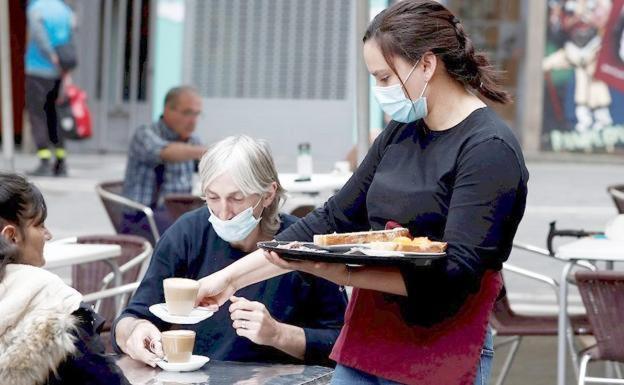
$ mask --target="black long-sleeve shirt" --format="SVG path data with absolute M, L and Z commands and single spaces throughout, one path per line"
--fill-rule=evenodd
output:
M 375 141 L 364 160 L 344 187 L 324 205 L 293 225 L 276 237 L 280 240 L 311 240 L 315 234 L 383 229 L 387 221 L 395 221 L 408 228 L 413 236 L 424 236 L 448 242 L 447 257 L 431 267 L 401 268 L 408 292 L 408 297 L 387 296 L 389 300 L 402 301 L 403 314 L 407 321 L 423 325 L 430 325 L 455 313 L 468 295 L 478 290 L 485 269 L 500 270 L 510 253 L 514 236 L 525 209 L 528 174 L 519 144 L 510 129 L 487 107 L 475 111 L 459 124 L 445 131 L 430 131 L 422 120 L 407 125 L 393 121 Z
M 221 270 L 247 254 L 231 247 L 229 243 L 218 237 L 208 220 L 210 214 L 205 206 L 184 215 L 165 232 L 156 246 L 147 272 L 130 303 L 113 325 L 113 332 L 117 322 L 124 317 L 135 317 L 149 320 L 161 330 L 166 330 L 173 326 L 152 315 L 148 309 L 151 305 L 164 302 L 163 279 L 170 277 L 201 278 Z M 336 284 L 304 273 L 292 272 L 241 289 L 235 295 L 263 303 L 273 318 L 280 322 L 302 327 L 305 333 L 306 345 L 304 362 L 314 364 L 332 365 L 328 357 L 343 324 L 347 299 Z M 183 326 L 196 331 L 195 353 L 219 360 L 289 363 L 297 363 L 296 359 L 272 347 L 258 345 L 235 333 L 227 306 L 223 306 L 213 316 L 195 325 Z M 280 231 L 292 224 L 297 218 L 283 214 Z M 113 333 L 113 346 L 118 351 Z

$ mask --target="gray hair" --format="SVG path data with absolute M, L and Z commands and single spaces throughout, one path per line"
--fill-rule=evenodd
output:
M 199 93 L 197 89 L 191 86 L 187 85 L 180 85 L 182 86 L 173 87 L 166 93 L 164 101 L 164 106 L 175 106 L 176 103 L 180 95 L 188 93 L 199 96 Z
M 264 209 L 260 226 L 261 232 L 268 236 L 274 236 L 280 228 L 279 210 L 281 202 L 285 200 L 285 192 L 280 183 L 268 143 L 264 140 L 256 140 L 248 136 L 242 135 L 228 137 L 210 146 L 207 151 L 202 157 L 199 166 L 199 174 L 203 194 L 214 179 L 226 173 L 230 175 L 241 192 L 246 196 L 266 193 L 273 182 L 277 184 L 275 199 L 270 206 Z

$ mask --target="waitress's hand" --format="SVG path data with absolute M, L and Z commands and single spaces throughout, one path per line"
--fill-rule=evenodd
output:
M 208 307 L 215 311 L 222 305 L 234 294 L 237 289 L 232 283 L 231 277 L 223 271 L 219 271 L 199 280 L 200 286 L 195 305 Z
M 283 269 L 302 271 L 328 280 L 343 286 L 348 284 L 348 271 L 345 264 L 339 263 L 330 263 L 306 261 L 287 261 L 281 258 L 276 252 L 264 250 L 264 254 L 267 260 L 272 263 Z

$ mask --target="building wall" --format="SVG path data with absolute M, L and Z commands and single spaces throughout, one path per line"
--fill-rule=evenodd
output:
M 204 99 L 204 113 L 200 120 L 200 133 L 208 143 L 230 135 L 243 133 L 269 140 L 280 171 L 294 170 L 298 142 L 310 142 L 316 170 L 329 171 L 335 161 L 343 159 L 353 144 L 354 116 L 354 61 L 355 55 L 354 2 L 323 0 L 313 2 L 296 0 L 258 0 L 250 2 L 222 0 L 207 1 L 187 1 L 183 80 L 198 87 Z

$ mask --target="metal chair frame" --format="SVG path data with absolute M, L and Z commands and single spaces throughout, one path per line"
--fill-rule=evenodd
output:
M 495 342 L 495 348 L 499 348 L 507 345 L 511 345 L 503 364 L 501 371 L 495 383 L 497 385 L 502 385 L 507 377 L 521 343 L 524 336 L 520 335 L 515 335 Z M 503 263 L 503 271 L 515 274 L 547 285 L 553 289 L 556 298 L 558 301 L 559 289 L 559 284 L 555 279 L 514 265 L 509 263 Z M 548 250 L 540 247 L 519 242 L 513 242 L 513 248 L 535 253 L 539 255 L 557 260 Z M 574 339 L 574 333 L 568 333 L 567 338 L 568 344 L 575 370 L 578 371 L 578 357 Z M 592 264 L 585 261 L 578 261 L 577 265 L 582 268 L 594 271 L 597 268 Z M 493 334 L 496 336 L 496 329 Z M 496 318 L 496 313 L 492 315 Z M 567 279 L 573 279 L 572 276 Z
M 111 263 L 110 264 L 112 271 L 103 277 L 99 290 L 89 293 L 83 295 L 83 301 L 89 303 L 94 303 L 94 311 L 99 312 L 103 299 L 121 296 L 116 302 L 115 317 L 119 316 L 121 312 L 145 275 L 151 259 L 153 248 L 150 242 L 146 240 L 143 243 L 143 251 L 120 266 L 113 268 Z M 134 282 L 113 287 L 109 287 L 114 281 L 115 274 L 123 274 L 140 264 L 140 266 L 137 278 Z M 67 237 L 53 242 L 72 243 L 78 243 L 78 237 Z M 104 260 L 103 262 L 111 262 Z
M 117 186 L 122 184 L 124 182 L 118 181 L 111 182 L 104 182 L 96 185 L 96 191 L 106 207 L 105 201 L 110 201 L 131 209 L 142 212 L 146 217 L 149 225 L 151 234 L 155 242 L 158 242 L 160 235 L 158 228 L 155 221 L 153 210 L 149 207 L 119 194 L 117 194 L 106 188 L 113 185 Z M 114 218 L 109 217 L 118 234 L 119 230 L 120 224 L 116 223 L 114 219 Z
M 624 349 L 620 348 L 622 341 L 618 337 L 622 337 L 621 328 L 624 321 L 624 311 L 612 308 L 621 304 L 612 302 L 624 297 L 624 272 L 615 272 L 610 271 L 578 272 L 579 289 L 583 302 L 588 310 L 588 317 L 596 336 L 596 345 L 584 351 L 580 360 L 579 369 L 578 384 L 583 385 L 587 383 L 597 383 L 624 384 L 622 370 L 619 364 L 624 362 Z M 607 370 L 613 367 L 616 378 L 609 377 L 596 377 L 587 375 L 587 366 L 591 360 L 607 362 Z M 608 376 L 612 373 L 606 372 Z

